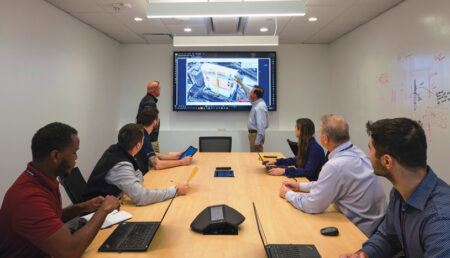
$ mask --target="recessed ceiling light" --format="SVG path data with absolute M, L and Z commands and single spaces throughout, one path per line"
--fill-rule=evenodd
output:
M 190 28 L 184 28 L 184 31 L 187 32 L 191 32 L 193 30 Z
M 309 19 L 307 19 L 311 22 L 314 22 L 318 20 L 318 18 L 316 17 L 309 17 Z
M 260 32 L 267 32 L 268 30 L 269 29 L 265 27 L 261 27 L 263 28 L 260 28 Z
M 139 17 L 135 17 L 134 20 L 138 22 L 143 21 L 143 19 Z

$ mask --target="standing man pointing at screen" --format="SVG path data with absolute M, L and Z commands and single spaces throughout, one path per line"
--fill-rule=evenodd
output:
M 265 131 L 268 127 L 268 111 L 267 106 L 265 102 L 262 98 L 264 94 L 262 87 L 256 85 L 252 88 L 245 86 L 239 78 L 235 76 L 234 78 L 237 83 L 241 86 L 244 91 L 249 98 L 252 105 L 248 120 L 248 135 L 250 147 L 250 152 L 263 152 L 263 146 L 265 138 Z

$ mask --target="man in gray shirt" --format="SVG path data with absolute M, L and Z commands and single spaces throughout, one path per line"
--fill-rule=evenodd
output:
M 268 127 L 268 111 L 267 106 L 265 102 L 262 98 L 264 94 L 263 88 L 257 85 L 252 88 L 245 85 L 242 82 L 239 78 L 235 76 L 235 80 L 242 88 L 251 101 L 252 107 L 249 116 L 248 121 L 248 125 L 250 152 L 263 152 L 263 146 L 265 138 L 265 131 Z
M 188 183 L 179 184 L 162 190 L 157 190 L 147 189 L 143 187 L 143 176 L 134 157 L 140 150 L 143 144 L 143 130 L 142 125 L 132 124 L 128 124 L 120 129 L 118 137 L 118 143 L 110 146 L 104 153 L 96 165 L 88 180 L 87 189 L 83 197 L 86 199 L 91 196 L 120 195 L 122 192 L 129 196 L 134 203 L 139 206 L 146 205 L 166 200 L 172 197 L 176 194 L 183 195 L 187 193 Z
M 348 123 L 342 117 L 335 115 L 324 115 L 322 119 L 319 130 L 320 139 L 322 144 L 329 152 L 329 159 L 322 168 L 317 181 L 306 183 L 299 183 L 292 181 L 284 181 L 280 190 L 280 196 L 287 199 L 293 206 L 307 213 L 322 213 L 332 203 L 368 237 L 374 232 L 384 216 L 387 204 L 384 191 L 380 182 L 374 173 L 370 160 L 366 154 L 350 142 Z M 297 191 L 308 192 L 306 193 L 294 193 Z

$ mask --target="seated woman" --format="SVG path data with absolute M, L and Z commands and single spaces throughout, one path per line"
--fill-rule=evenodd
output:
M 315 129 L 314 123 L 309 118 L 301 118 L 296 121 L 295 132 L 296 137 L 298 137 L 298 153 L 296 157 L 290 158 L 265 161 L 265 165 L 277 165 L 294 166 L 296 167 L 282 168 L 274 168 L 269 171 L 269 174 L 273 176 L 284 175 L 288 177 L 305 177 L 310 181 L 316 181 L 323 165 L 326 162 L 323 148 L 317 143 L 314 137 Z

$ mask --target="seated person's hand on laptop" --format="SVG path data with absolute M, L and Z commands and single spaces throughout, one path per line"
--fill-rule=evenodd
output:
M 116 197 L 111 195 L 107 195 L 104 199 L 102 204 L 100 208 L 98 209 L 102 209 L 106 212 L 109 213 L 114 210 L 116 209 L 120 209 L 121 200 L 120 199 Z
M 283 168 L 272 168 L 269 172 L 268 171 L 269 175 L 276 176 L 284 175 L 285 173 L 285 169 Z
M 184 158 L 180 160 L 182 166 L 183 165 L 190 165 L 190 164 L 192 160 L 192 156 L 188 156 L 184 157 Z
M 177 191 L 177 195 L 185 195 L 187 192 L 189 186 L 187 182 L 181 184 L 179 184 L 175 186 L 175 188 Z
M 277 160 L 262 160 L 262 164 L 265 165 L 275 165 L 276 161 Z
M 282 186 L 283 185 L 290 190 L 298 192 L 299 191 L 300 191 L 299 187 L 299 183 L 294 181 L 288 180 L 286 180 L 282 182 Z

